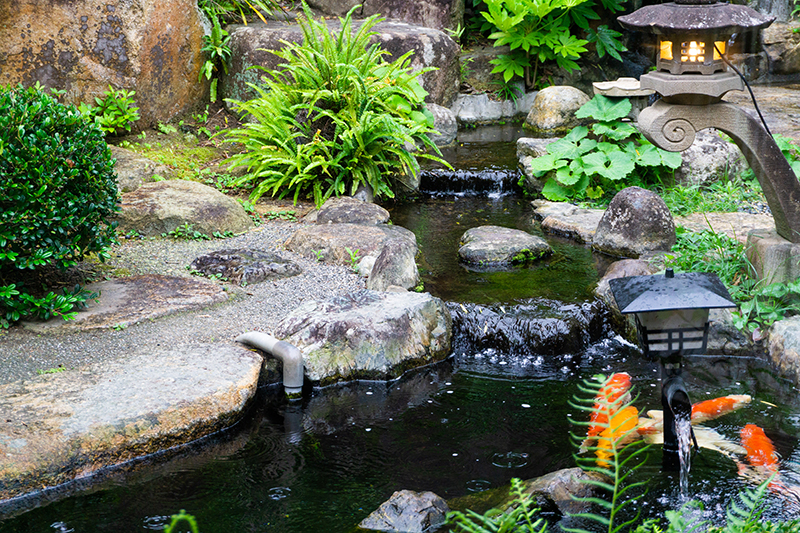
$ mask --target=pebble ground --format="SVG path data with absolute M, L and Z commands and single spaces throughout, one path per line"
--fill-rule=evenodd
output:
M 239 248 L 252 248 L 279 252 L 285 258 L 297 261 L 304 273 L 291 278 L 254 284 L 243 287 L 219 281 L 231 294 L 229 301 L 209 308 L 173 315 L 139 323 L 121 330 L 107 329 L 65 334 L 35 334 L 18 325 L 4 331 L 0 328 L 0 384 L 36 376 L 37 372 L 63 366 L 69 369 L 78 369 L 100 361 L 120 360 L 141 346 L 170 346 L 234 340 L 239 334 L 249 331 L 270 332 L 283 317 L 305 301 L 325 298 L 363 288 L 364 280 L 347 267 L 318 263 L 315 258 L 305 258 L 284 249 L 283 244 L 299 226 L 297 222 L 271 221 L 241 235 L 223 240 L 193 241 L 162 239 L 126 240 L 111 250 L 111 257 L 105 268 L 109 271 L 134 275 L 152 273 L 181 276 L 192 276 L 186 267 L 197 257 L 215 250 Z

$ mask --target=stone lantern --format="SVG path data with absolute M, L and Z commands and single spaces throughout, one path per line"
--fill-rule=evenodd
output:
M 617 19 L 624 28 L 655 34 L 658 38 L 656 71 L 640 76 L 641 88 L 655 90 L 663 98 L 639 114 L 639 130 L 657 146 L 670 151 L 682 151 L 692 145 L 697 131 L 713 127 L 728 134 L 740 148 L 757 176 L 774 218 L 778 235 L 792 242 L 800 243 L 800 183 L 772 137 L 762 122 L 735 106 L 722 101 L 722 97 L 730 90 L 745 90 L 745 81 L 739 74 L 729 71 L 725 54 L 737 35 L 757 31 L 771 24 L 774 18 L 764 16 L 746 6 L 706 0 L 679 0 L 675 2 L 647 6 Z

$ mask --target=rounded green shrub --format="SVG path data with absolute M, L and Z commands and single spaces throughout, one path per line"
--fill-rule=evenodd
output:
M 114 227 L 106 219 L 117 210 L 118 194 L 112 156 L 101 130 L 93 123 L 88 122 L 75 107 L 62 105 L 37 88 L 0 87 L 0 325 L 5 326 L 25 316 L 37 316 L 45 319 L 56 314 L 69 318 L 75 305 L 86 299 L 80 290 L 57 295 L 41 287 L 41 277 L 35 273 L 46 267 L 68 268 L 77 264 L 89 252 L 103 252 L 115 239 Z

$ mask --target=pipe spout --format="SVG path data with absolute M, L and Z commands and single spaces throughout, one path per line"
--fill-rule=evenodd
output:
M 283 383 L 287 396 L 293 397 L 301 394 L 304 376 L 304 367 L 302 354 L 298 348 L 288 342 L 282 341 L 268 334 L 254 331 L 239 335 L 235 340 L 263 351 L 280 360 L 283 366 Z
M 682 421 L 689 425 L 691 418 L 692 405 L 689 399 L 684 380 L 678 375 L 674 375 L 665 379 L 662 386 L 662 405 L 664 416 L 664 427 L 663 462 L 665 470 L 679 470 L 679 443 L 677 423 Z

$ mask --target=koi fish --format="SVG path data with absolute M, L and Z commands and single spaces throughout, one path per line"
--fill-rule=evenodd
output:
M 693 425 L 717 418 L 722 415 L 727 414 L 736 410 L 751 402 L 751 395 L 729 395 L 696 403 L 692 405 L 691 421 Z
M 770 474 L 776 473 L 778 469 L 778 457 L 772 442 L 765 434 L 762 428 L 753 424 L 747 424 L 741 429 L 740 433 L 742 441 L 742 445 L 745 449 L 747 459 L 750 464 L 758 469 L 762 469 Z
M 586 451 L 590 443 L 594 441 L 601 432 L 609 426 L 609 415 L 613 416 L 620 406 L 630 401 L 630 397 L 631 379 L 629 373 L 616 373 L 611 376 L 595 397 L 595 402 L 591 412 L 587 436 L 581 445 L 580 450 L 580 454 Z
M 612 415 L 608 427 L 602 430 L 598 438 L 598 443 L 595 451 L 598 466 L 609 468 L 610 465 L 608 461 L 611 457 L 614 450 L 634 440 L 638 435 L 635 430 L 639 420 L 637 407 L 632 406 L 627 406 Z

